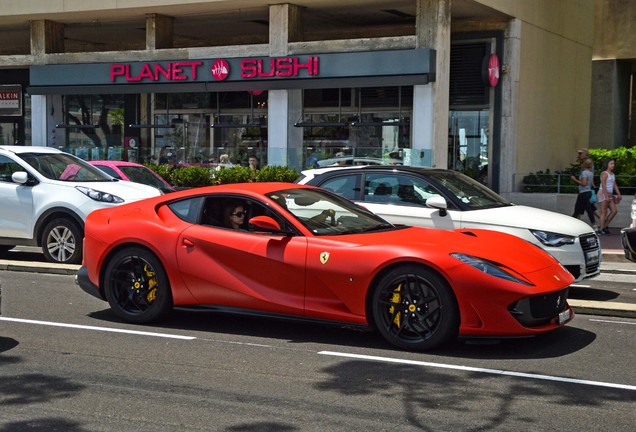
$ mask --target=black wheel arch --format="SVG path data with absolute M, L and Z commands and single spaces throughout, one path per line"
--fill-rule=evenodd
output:
M 34 227 L 34 238 L 37 242 L 37 246 L 42 246 L 42 237 L 44 229 L 50 221 L 51 221 L 57 218 L 71 219 L 79 228 L 83 238 L 85 224 L 82 218 L 70 209 L 62 207 L 54 207 L 44 212 L 39 218 Z

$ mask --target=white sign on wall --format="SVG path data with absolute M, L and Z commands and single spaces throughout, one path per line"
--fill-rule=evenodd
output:
M 22 116 L 22 90 L 20 85 L 0 85 L 0 115 L 5 116 Z

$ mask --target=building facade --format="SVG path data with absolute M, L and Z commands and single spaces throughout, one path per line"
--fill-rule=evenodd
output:
M 463 170 L 501 192 L 512 192 L 527 172 L 565 167 L 575 158 L 577 148 L 589 146 L 594 0 L 430 0 L 360 1 L 307 0 L 275 5 L 260 0 L 174 1 L 133 0 L 124 3 L 92 1 L 41 2 L 8 2 L 0 19 L 0 32 L 5 42 L 0 49 L 0 142 L 55 146 L 87 159 L 120 159 L 182 163 L 215 163 L 226 153 L 234 163 L 245 163 L 249 154 L 257 157 L 262 165 L 287 165 L 302 169 L 318 160 L 343 156 Z

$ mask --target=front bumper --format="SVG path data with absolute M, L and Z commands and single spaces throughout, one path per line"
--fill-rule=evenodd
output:
M 598 236 L 593 232 L 578 236 L 578 241 L 573 244 L 559 247 L 545 248 L 545 250 L 561 263 L 574 277 L 576 282 L 596 276 L 600 274 L 600 268 L 602 260 L 602 253 Z
M 562 325 L 570 321 L 574 315 L 567 303 L 569 288 L 556 292 L 523 298 L 515 302 L 507 308 L 510 313 L 523 327 L 533 328 L 553 324 Z
M 76 274 L 75 279 L 75 283 L 83 290 L 87 293 L 101 300 L 107 301 L 106 300 L 98 286 L 92 283 L 88 276 L 88 270 L 86 266 L 82 266 Z

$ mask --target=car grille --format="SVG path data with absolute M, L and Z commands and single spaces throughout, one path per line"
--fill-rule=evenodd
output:
M 524 298 L 512 304 L 507 308 L 519 323 L 526 327 L 534 327 L 547 324 L 566 308 L 569 288 L 566 288 L 557 292 L 538 296 Z
M 586 266 L 586 274 L 588 275 L 597 272 L 600 264 L 600 260 L 598 257 L 599 253 L 600 243 L 598 238 L 596 234 L 590 233 L 579 237 L 580 243 L 584 254 Z

